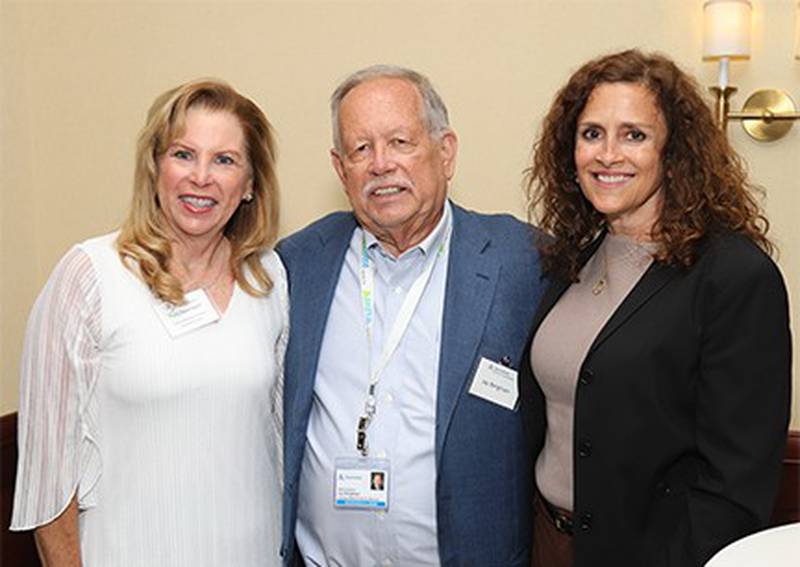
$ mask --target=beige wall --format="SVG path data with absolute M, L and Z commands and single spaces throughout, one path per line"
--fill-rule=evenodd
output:
M 461 144 L 453 195 L 463 204 L 484 211 L 509 211 L 524 218 L 521 173 L 527 162 L 535 130 L 555 90 L 581 62 L 602 52 L 633 46 L 664 51 L 707 84 L 714 82 L 716 66 L 701 61 L 702 0 L 533 0 L 525 2 L 364 1 L 226 2 L 19 2 L 0 0 L 2 19 L 0 198 L 0 414 L 16 410 L 18 360 L 27 312 L 55 262 L 73 242 L 113 229 L 121 220 L 129 198 L 134 138 L 150 102 L 161 91 L 196 76 L 219 76 L 259 101 L 276 127 L 281 150 L 279 173 L 283 189 L 283 234 L 291 232 L 325 212 L 346 206 L 329 163 L 328 94 L 340 79 L 353 69 L 380 61 L 412 66 L 429 75 L 447 101 Z M 754 178 L 768 188 L 767 208 L 781 252 L 779 262 L 791 290 L 794 328 L 800 321 L 800 123 L 784 140 L 760 145 L 744 135 L 737 124 L 730 127 L 732 140 L 749 164 Z M 751 62 L 732 64 L 732 82 L 740 87 L 736 106 L 757 86 L 781 87 L 800 100 L 800 62 L 791 58 L 795 0 L 755 0 L 755 30 Z M 795 393 L 793 427 L 800 427 L 800 414 Z

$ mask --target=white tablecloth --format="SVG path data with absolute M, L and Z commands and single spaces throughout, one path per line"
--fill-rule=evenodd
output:
M 800 523 L 794 523 L 769 529 L 750 535 L 732 543 L 718 552 L 705 566 L 709 567 L 798 567 L 800 563 Z

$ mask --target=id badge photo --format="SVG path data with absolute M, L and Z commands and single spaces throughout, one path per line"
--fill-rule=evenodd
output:
M 390 478 L 390 465 L 388 459 L 361 458 L 348 457 L 336 459 L 334 470 L 334 492 L 333 499 L 334 507 L 338 509 L 349 509 L 388 510 L 389 506 Z

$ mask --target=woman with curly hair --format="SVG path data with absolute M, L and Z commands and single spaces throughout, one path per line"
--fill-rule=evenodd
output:
M 715 123 L 695 81 L 666 57 L 630 50 L 595 59 L 581 67 L 558 93 L 544 121 L 529 171 L 530 215 L 554 238 L 542 246 L 544 266 L 553 282 L 534 321 L 529 350 L 522 365 L 523 402 L 537 419 L 529 424 L 535 440 L 537 496 L 533 563 L 540 566 L 603 565 L 700 566 L 725 544 L 767 525 L 777 490 L 789 416 L 790 342 L 787 296 L 782 277 L 769 255 L 773 248 L 766 236 L 767 225 L 741 162 Z
M 269 122 L 256 104 L 221 81 L 200 79 L 169 90 L 154 100 L 138 142 L 132 206 L 121 230 L 77 244 L 62 258 L 35 304 L 29 320 L 21 369 L 20 450 L 12 530 L 33 529 L 44 565 L 94 567 L 160 566 L 275 565 L 279 563 L 283 362 L 288 330 L 288 301 L 285 271 L 272 246 L 277 235 L 278 211 L 274 140 Z

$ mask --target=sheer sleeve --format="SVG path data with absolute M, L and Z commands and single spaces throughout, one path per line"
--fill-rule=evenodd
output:
M 269 271 L 274 283 L 273 292 L 277 294 L 277 298 L 280 305 L 282 318 L 281 325 L 281 331 L 275 346 L 276 379 L 271 402 L 272 413 L 277 438 L 276 442 L 278 449 L 278 470 L 281 476 L 281 488 L 283 488 L 283 431 L 284 427 L 283 412 L 284 376 L 284 360 L 289 338 L 289 309 L 290 309 L 286 271 L 277 253 L 272 252 L 270 256 L 275 268 Z
M 93 506 L 92 490 L 100 476 L 101 464 L 96 442 L 96 403 L 93 393 L 99 370 L 99 348 L 101 328 L 101 300 L 94 268 L 88 255 L 78 247 L 74 247 L 60 261 L 35 303 L 28 322 L 20 368 L 20 400 L 18 428 L 19 456 L 11 530 L 32 529 L 50 522 L 62 513 L 75 494 L 78 498 L 79 509 Z

